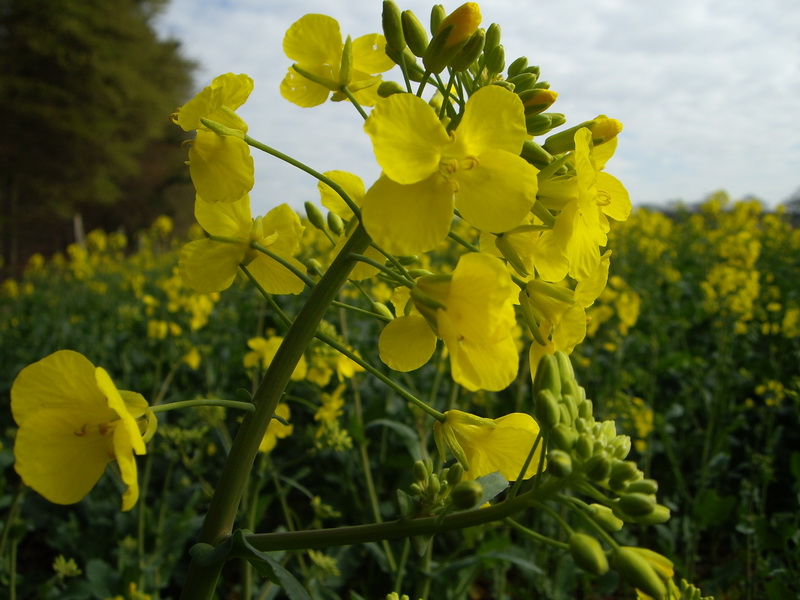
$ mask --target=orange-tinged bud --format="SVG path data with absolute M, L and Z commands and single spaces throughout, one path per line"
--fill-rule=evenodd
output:
M 454 25 L 453 29 L 450 33 L 444 47 L 447 48 L 466 42 L 477 29 L 481 22 L 482 18 L 478 4 L 474 2 L 467 2 L 455 10 L 442 21 L 437 29 L 437 33 L 450 25 Z
M 519 94 L 525 108 L 525 115 L 531 115 L 538 114 L 549 108 L 556 100 L 558 96 L 557 92 L 548 89 L 536 88 L 524 91 Z

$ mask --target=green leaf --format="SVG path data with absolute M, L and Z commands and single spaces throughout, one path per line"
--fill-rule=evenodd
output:
M 311 600 L 311 597 L 295 577 L 276 560 L 267 554 L 256 549 L 247 540 L 246 535 L 251 532 L 247 530 L 236 530 L 232 536 L 233 545 L 236 552 L 248 560 L 262 577 L 267 577 L 274 583 L 281 586 L 291 600 Z

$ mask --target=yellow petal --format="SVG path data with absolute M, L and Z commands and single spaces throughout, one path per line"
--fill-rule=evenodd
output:
M 83 425 L 80 414 L 68 409 L 47 409 L 31 415 L 17 433 L 14 446 L 15 468 L 24 482 L 50 501 L 59 504 L 71 504 L 80 501 L 94 486 L 102 475 L 108 462 L 113 459 L 113 441 L 110 435 L 102 436 L 96 432 L 85 435 L 76 435 Z
M 244 257 L 247 247 L 238 245 L 216 242 L 209 239 L 204 239 L 187 243 L 182 248 L 179 259 L 179 272 L 185 284 L 193 290 L 203 293 L 221 292 L 231 286 L 236 276 L 238 268 Z
M 538 183 L 536 169 L 520 157 L 501 150 L 488 150 L 478 157 L 479 165 L 471 169 L 463 169 L 458 171 L 455 178 L 459 186 L 456 195 L 456 206 L 469 223 L 481 230 L 498 233 L 510 230 L 521 224 L 535 202 Z
M 371 138 L 376 158 L 388 178 L 400 184 L 411 184 L 421 181 L 438 171 L 442 150 L 449 142 L 449 137 L 433 109 L 423 100 L 411 94 L 404 93 L 393 95 L 378 102 L 363 127 Z
M 146 449 L 134 417 L 128 411 L 125 403 L 119 391 L 114 384 L 109 375 L 102 367 L 95 368 L 95 376 L 97 384 L 100 389 L 106 397 L 108 405 L 118 416 L 115 427 L 115 437 L 120 434 L 128 438 L 128 443 L 132 449 L 137 454 L 145 454 Z
M 369 74 L 375 74 L 387 71 L 394 67 L 395 63 L 386 55 L 385 50 L 386 41 L 383 35 L 377 34 L 368 34 L 354 39 L 352 44 L 353 56 L 353 69 L 359 71 Z
M 361 206 L 365 193 L 365 187 L 361 178 L 351 173 L 343 171 L 329 171 L 322 174 L 337 184 L 338 184 L 356 205 Z M 318 186 L 321 197 L 321 204 L 343 219 L 348 220 L 352 219 L 353 213 L 347 204 L 338 193 L 325 183 L 319 181 Z
M 238 200 L 250 191 L 254 184 L 254 168 L 248 145 L 242 139 L 232 136 L 221 136 L 211 132 L 199 130 L 189 150 L 189 163 L 190 175 L 198 195 L 206 202 L 233 202 Z
M 252 220 L 249 195 L 245 194 L 238 201 L 212 204 L 196 197 L 194 211 L 195 217 L 202 228 L 211 235 L 230 237 L 240 237 L 243 241 L 248 240 L 250 230 L 252 226 Z
M 280 86 L 280 93 L 287 100 L 301 107 L 308 108 L 323 104 L 328 98 L 331 92 L 328 88 L 320 84 L 305 78 L 290 67 Z M 331 79 L 333 75 L 329 66 L 317 66 L 315 67 L 306 67 L 306 70 L 314 74 L 327 79 Z
M 286 204 L 281 204 L 268 212 L 262 219 L 262 232 L 265 237 L 271 237 L 276 231 L 278 235 L 268 246 L 270 250 L 284 257 L 290 257 L 297 252 L 304 227 L 294 210 Z
M 588 277 L 578 282 L 575 288 L 575 299 L 578 304 L 586 308 L 592 305 L 605 288 L 607 283 L 610 265 L 610 259 L 611 251 L 609 250 L 603 254 L 597 267 Z
M 552 338 L 553 346 L 555 351 L 563 351 L 567 353 L 571 353 L 576 345 L 585 339 L 587 327 L 585 310 L 582 306 L 575 304 L 566 311 L 553 331 Z
M 129 435 L 128 429 L 117 426 L 114 431 L 113 437 L 113 441 L 115 456 L 119 467 L 121 479 L 127 487 L 122 496 L 122 511 L 129 511 L 137 502 L 139 495 L 137 468 L 136 462 L 133 454 L 137 440 Z M 143 443 L 140 436 L 137 442 Z
M 228 127 L 246 132 L 248 127 L 241 118 L 231 112 L 235 110 L 246 101 L 253 89 L 253 80 L 245 74 L 234 75 L 232 72 L 217 77 L 212 81 L 211 85 L 206 87 L 180 109 L 178 113 L 178 123 L 184 131 L 189 131 L 204 127 L 199 120 L 205 118 L 218 122 Z M 230 110 L 220 110 L 224 107 Z
M 259 252 L 257 257 L 247 265 L 247 269 L 260 285 L 270 294 L 300 294 L 303 290 L 306 284 L 285 267 L 273 259 Z M 305 272 L 305 266 L 293 257 L 282 257 L 300 271 Z
M 289 27 L 283 41 L 283 50 L 287 57 L 298 63 L 312 65 L 322 64 L 337 65 L 337 72 L 343 46 L 342 37 L 338 22 L 330 16 L 318 14 L 306 14 Z
M 632 207 L 628 192 L 619 180 L 613 176 L 603 172 L 598 173 L 597 188 L 608 197 L 607 204 L 601 204 L 601 210 L 609 217 L 620 222 L 625 221 L 631 213 Z
M 448 234 L 453 216 L 453 197 L 451 185 L 437 173 L 419 183 L 408 185 L 401 185 L 384 176 L 380 177 L 366 193 L 362 210 L 362 221 L 367 231 L 378 246 L 391 253 L 401 255 L 428 251 L 436 247 Z
M 381 360 L 389 367 L 394 370 L 404 372 L 412 371 L 425 365 L 434 353 L 437 339 L 424 318 L 418 315 L 400 316 L 385 326 L 380 335 L 379 342 L 379 351 Z
M 498 86 L 489 85 L 480 89 L 469 98 L 465 107 L 465 113 L 456 131 L 456 152 L 463 156 L 477 156 L 488 150 L 504 150 L 518 156 L 521 150 L 527 135 L 523 105 L 518 95 Z

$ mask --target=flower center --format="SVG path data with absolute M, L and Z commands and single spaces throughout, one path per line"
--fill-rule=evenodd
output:
M 439 164 L 439 174 L 451 184 L 455 193 L 459 192 L 459 184 L 456 178 L 458 171 L 463 170 L 469 170 L 478 166 L 479 162 L 476 157 L 468 156 L 463 158 L 449 157 L 442 157 Z

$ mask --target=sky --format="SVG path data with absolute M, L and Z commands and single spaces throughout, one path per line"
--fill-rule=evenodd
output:
M 772 208 L 800 189 L 800 0 L 789 0 L 583 0 L 540 2 L 522 0 L 487 0 L 482 3 L 483 27 L 499 23 L 507 64 L 520 55 L 541 68 L 541 75 L 560 96 L 550 111 L 566 114 L 566 128 L 604 113 L 624 123 L 616 153 L 605 169 L 625 184 L 635 205 L 663 206 L 676 199 L 692 204 L 721 189 L 735 200 L 753 196 Z M 306 13 L 323 13 L 338 19 L 344 36 L 381 32 L 381 0 L 172 0 L 155 24 L 162 36 L 180 40 L 184 54 L 199 64 L 196 74 L 197 92 L 222 73 L 246 73 L 255 80 L 255 91 L 237 112 L 248 122 L 250 135 L 319 171 L 346 170 L 356 174 L 369 186 L 380 173 L 360 117 L 348 103 L 329 103 L 313 108 L 299 108 L 280 97 L 279 86 L 291 62 L 281 51 L 285 30 Z M 306 200 L 317 201 L 316 181 L 289 165 L 255 151 L 256 183 L 250 199 L 256 215 L 282 202 L 299 209 Z M 424 24 L 428 22 L 432 4 L 416 0 L 395 0 L 401 10 L 411 9 Z M 401 81 L 398 71 L 391 71 L 383 78 Z M 448 13 L 461 2 L 443 2 Z

